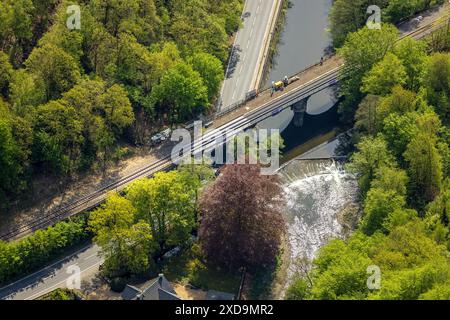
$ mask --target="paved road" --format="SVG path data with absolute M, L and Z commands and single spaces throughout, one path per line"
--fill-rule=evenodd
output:
M 80 213 L 97 206 L 105 199 L 107 192 L 114 190 L 119 191 L 123 190 L 127 185 L 140 178 L 147 177 L 157 172 L 170 168 L 172 164 L 169 154 L 162 156 L 159 160 L 143 167 L 132 174 L 121 178 L 109 184 L 96 191 L 81 197 L 77 200 L 61 206 L 57 209 L 50 212 L 44 212 L 43 217 L 24 224 L 18 225 L 7 233 L 0 235 L 2 240 L 10 240 L 22 237 L 38 229 L 42 229 L 66 218 Z M 268 92 L 263 92 L 254 100 L 249 103 L 245 108 L 241 108 L 225 116 L 218 118 L 212 126 L 212 128 L 220 127 L 224 130 L 236 126 L 232 123 L 240 116 L 249 116 L 248 110 L 263 108 L 264 103 L 274 99 L 280 94 L 276 93 L 274 97 L 268 96 Z M 343 62 L 336 64 L 334 63 L 328 64 L 333 58 L 325 62 L 323 66 L 315 66 L 305 71 L 298 74 L 303 81 L 295 82 L 286 89 L 286 91 L 302 86 L 307 82 L 329 70 L 334 68 Z M 445 22 L 448 17 L 448 11 L 449 5 L 447 3 L 438 10 L 432 10 L 427 16 L 426 20 L 435 21 L 441 23 Z M 422 37 L 436 27 L 432 24 L 424 26 L 427 30 L 416 30 L 420 32 L 412 36 L 416 38 Z
M 270 33 L 270 26 L 275 14 L 276 5 L 278 1 L 270 0 L 247 0 L 245 4 L 243 19 L 244 19 L 243 26 L 238 32 L 235 41 L 221 95 L 221 110 L 226 110 L 227 108 L 245 97 L 246 93 L 254 89 L 256 78 L 266 50 L 266 40 Z
M 22 279 L 6 287 L 0 289 L 0 299 L 12 299 L 25 300 L 34 299 L 56 288 L 66 286 L 66 281 L 71 275 L 67 273 L 68 267 L 76 264 L 80 269 L 83 277 L 89 278 L 89 274 L 94 273 L 103 260 L 98 256 L 98 247 L 90 245 L 62 260 L 57 262 L 46 268 Z M 232 136 L 241 131 L 252 126 L 261 121 L 271 116 L 273 112 L 290 106 L 294 103 L 337 82 L 339 73 L 341 66 L 322 74 L 309 82 L 300 84 L 300 86 L 279 96 L 242 116 L 238 117 L 224 125 L 210 131 L 204 135 L 204 142 L 194 147 L 194 151 L 206 150 L 216 145 L 214 139 L 216 134 L 226 131 L 228 137 Z M 425 30 L 413 36 L 419 38 L 431 30 Z
M 27 300 L 35 299 L 46 293 L 60 287 L 66 287 L 68 278 L 72 276 L 68 271 L 69 267 L 75 265 L 79 267 L 82 275 L 87 278 L 95 272 L 103 261 L 98 255 L 99 249 L 96 245 L 89 245 L 61 260 L 6 287 L 0 289 L 0 299 Z M 237 118 L 225 125 L 206 133 L 203 137 L 203 142 L 198 144 L 194 144 L 193 153 L 211 148 L 216 147 L 216 135 L 221 135 L 225 133 L 228 139 L 247 128 L 271 116 L 273 111 L 278 109 L 287 107 L 305 96 L 329 86 L 331 82 L 337 81 L 338 73 L 337 69 L 328 72 L 292 91 L 288 92 L 265 104 L 259 109 L 254 110 L 250 112 L 244 117 L 242 116 Z
M 98 256 L 99 248 L 95 245 L 89 245 L 84 247 L 67 257 L 54 263 L 51 265 L 20 280 L 0 289 L 0 300 L 30 300 L 35 299 L 57 288 L 67 287 L 68 281 L 73 274 L 74 270 L 70 266 L 76 266 L 80 268 L 80 272 L 81 280 L 97 272 L 100 265 L 104 260 Z

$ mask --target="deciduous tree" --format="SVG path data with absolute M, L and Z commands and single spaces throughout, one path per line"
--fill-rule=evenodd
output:
M 421 207 L 428 202 L 433 201 L 434 199 L 439 193 L 442 181 L 442 159 L 437 150 L 436 145 L 436 138 L 426 133 L 418 133 L 409 144 L 405 153 L 404 156 L 409 165 L 408 171 L 409 173 L 411 185 L 411 193 L 416 203 Z
M 406 70 L 401 61 L 392 53 L 388 53 L 381 61 L 374 65 L 370 71 L 364 76 L 362 84 L 362 92 L 383 96 L 389 94 L 394 86 L 403 85 L 407 82 L 407 75 Z
M 108 194 L 107 202 L 99 209 L 95 211 L 90 215 L 89 226 L 95 236 L 94 241 L 101 247 L 101 251 L 105 258 L 104 272 L 110 276 L 122 276 L 131 273 L 138 273 L 146 271 L 150 264 L 149 257 L 153 242 L 150 226 L 141 220 L 137 219 L 136 210 L 131 202 L 117 194 Z
M 38 78 L 43 81 L 47 101 L 48 100 L 60 98 L 61 94 L 72 88 L 79 79 L 81 74 L 78 62 L 70 55 L 63 50 L 53 45 L 44 45 L 44 46 L 36 48 L 33 51 L 26 62 L 27 70 Z
M 199 187 L 199 179 L 193 175 L 189 175 L 192 180 L 190 182 L 185 173 L 180 173 L 176 171 L 165 173 L 157 173 L 152 179 L 143 179 L 136 182 L 127 188 L 127 197 L 136 209 L 136 214 L 139 219 L 147 222 L 150 226 L 151 233 L 159 251 L 158 254 L 163 254 L 172 247 L 184 244 L 189 238 L 196 225 L 195 214 L 196 205 L 195 200 L 196 189 Z M 197 183 L 192 184 L 196 179 Z
M 251 267 L 255 268 L 273 263 L 275 258 L 279 251 L 284 228 L 284 224 L 281 212 L 281 189 L 276 176 L 260 176 L 260 167 L 255 165 L 230 165 L 225 168 L 215 183 L 205 189 L 200 202 L 201 214 L 201 222 L 199 237 L 202 248 L 209 261 L 223 267 L 236 270 L 241 267 Z
M 364 75 L 371 70 L 373 66 L 384 58 L 388 51 L 392 49 L 393 45 L 397 38 L 398 31 L 393 25 L 383 25 L 380 30 L 372 30 L 365 27 L 356 32 L 349 34 L 345 42 L 344 46 L 336 51 L 345 59 L 346 67 L 342 75 L 341 88 L 341 93 L 346 99 L 341 108 L 341 113 L 345 120 L 349 121 L 353 119 L 355 109 L 357 105 L 363 97 L 360 90 Z
M 388 149 L 386 141 L 382 137 L 379 136 L 375 137 L 364 137 L 357 146 L 358 151 L 351 158 L 348 168 L 352 171 L 360 174 L 359 183 L 363 193 L 366 193 L 369 189 L 371 181 L 373 180 L 378 169 L 382 167 L 391 167 L 395 166 L 394 158 Z
M 154 88 L 152 92 L 152 96 L 155 101 L 160 104 L 160 108 L 167 111 L 173 123 L 182 121 L 193 115 L 194 111 L 200 111 L 205 110 L 208 106 L 208 90 L 198 72 L 193 70 L 190 65 L 183 63 L 179 63 L 167 72 L 161 79 L 161 83 Z
M 207 53 L 198 53 L 194 54 L 190 61 L 195 71 L 199 72 L 204 81 L 204 82 L 208 89 L 208 96 L 209 100 L 215 97 L 218 93 L 221 84 L 224 78 L 224 72 L 223 67 L 221 61 L 212 55 Z

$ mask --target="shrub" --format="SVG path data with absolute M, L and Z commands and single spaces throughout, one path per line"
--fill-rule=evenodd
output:
M 89 237 L 86 227 L 86 223 L 84 219 L 78 219 L 73 221 L 61 222 L 45 230 L 39 230 L 32 235 L 20 240 L 11 242 L 6 242 L 0 241 L 0 284 L 3 284 L 17 277 L 24 275 L 41 267 L 69 248 L 81 243 Z
M 116 277 L 111 280 L 110 285 L 111 290 L 115 292 L 120 293 L 124 290 L 127 284 L 126 280 L 125 279 L 120 277 Z

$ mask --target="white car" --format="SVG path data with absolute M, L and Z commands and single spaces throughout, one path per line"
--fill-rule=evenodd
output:
M 417 25 L 421 22 L 423 21 L 423 16 L 419 16 L 415 18 L 411 21 L 415 24 L 416 25 Z
M 160 134 L 157 134 L 153 136 L 152 135 L 151 140 L 152 144 L 158 144 L 162 141 L 161 136 Z
M 169 138 L 172 132 L 172 130 L 171 129 L 167 129 L 163 131 L 159 134 L 164 138 L 163 141 Z
M 172 130 L 171 129 L 167 129 L 151 137 L 151 140 L 152 144 L 158 144 L 168 139 L 170 136 L 172 132 Z

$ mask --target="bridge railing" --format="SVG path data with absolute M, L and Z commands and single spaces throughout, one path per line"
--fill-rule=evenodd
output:
M 327 54 L 323 56 L 323 59 L 321 63 L 320 61 L 296 73 L 289 76 L 288 75 L 288 79 L 293 79 L 291 78 L 297 77 L 308 72 L 313 69 L 329 60 L 333 57 L 335 57 L 335 55 L 333 54 Z M 260 93 L 264 92 L 271 89 L 271 87 L 270 85 L 266 85 L 260 89 Z
M 238 101 L 224 108 L 220 99 L 217 104 L 215 110 L 221 110 L 209 115 L 204 118 L 206 122 L 214 121 L 214 120 L 232 112 L 240 108 L 250 101 L 256 98 L 267 91 L 271 90 L 271 86 L 266 86 L 259 90 L 253 90 L 247 93 L 245 98 Z M 326 61 L 335 56 L 333 55 L 329 54 L 325 55 L 323 61 L 310 66 L 307 68 L 295 74 L 288 77 L 290 79 L 297 77 L 315 68 Z
M 224 110 L 216 112 L 206 117 L 207 121 L 212 121 L 218 118 L 234 111 L 245 105 L 246 103 L 262 94 L 271 89 L 271 85 L 267 85 L 257 90 L 252 91 L 246 94 L 246 98 L 242 99 L 227 107 Z M 408 37 L 414 36 L 416 34 L 424 31 L 424 29 L 429 29 L 434 31 L 436 27 L 449 24 L 449 14 L 445 14 L 432 24 L 427 25 L 420 27 L 413 31 L 399 38 L 397 41 L 401 41 L 403 38 Z M 330 53 L 323 55 L 323 60 L 316 63 L 308 67 L 303 70 L 287 77 L 292 80 L 294 77 L 298 77 L 308 72 L 336 56 L 335 54 Z M 220 99 L 216 106 L 216 110 L 222 110 L 222 105 Z

